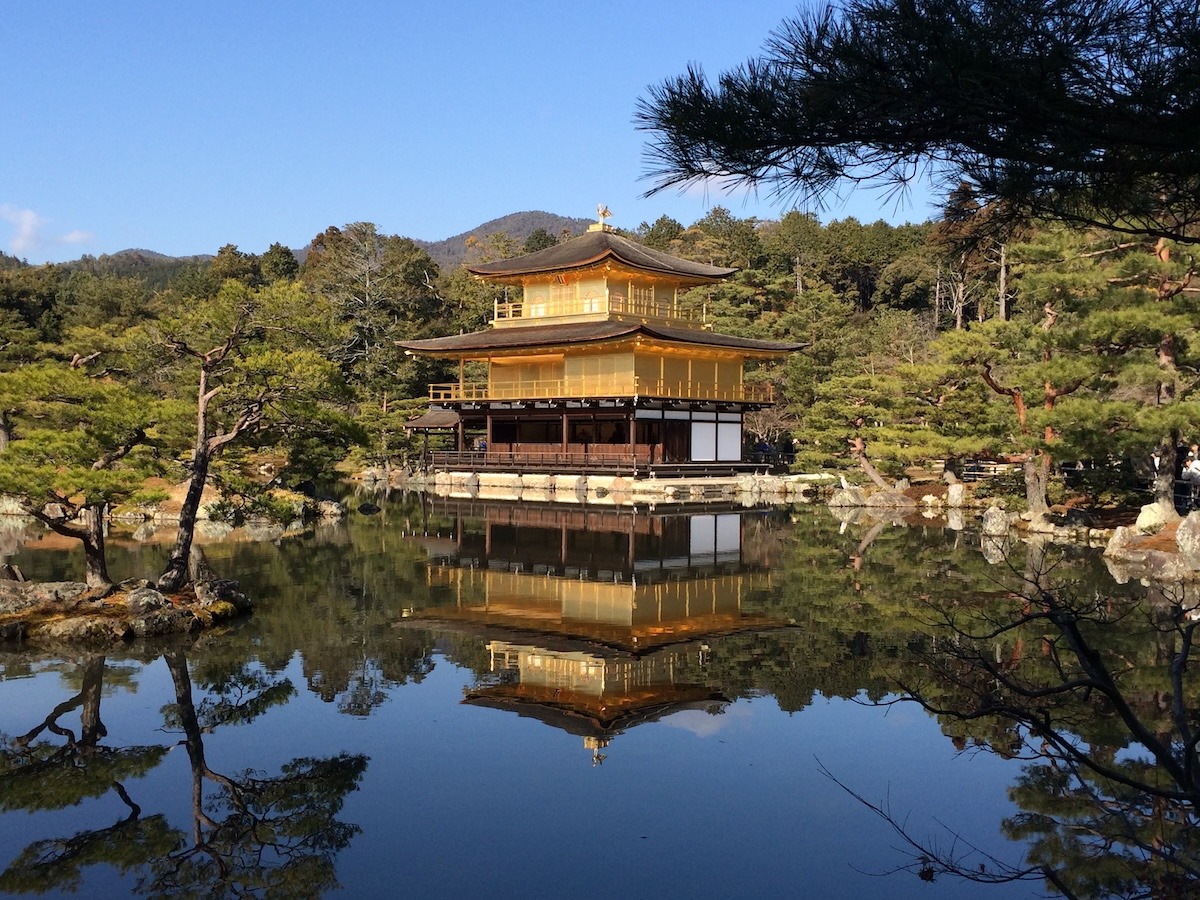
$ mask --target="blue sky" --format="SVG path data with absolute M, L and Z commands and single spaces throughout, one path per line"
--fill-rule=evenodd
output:
M 778 218 L 788 209 L 754 197 L 699 190 L 645 198 L 644 135 L 631 125 L 636 102 L 646 88 L 699 62 L 711 76 L 756 54 L 772 29 L 798 8 L 793 0 L 741 2 L 710 0 L 609 0 L 605 3 L 457 0 L 421 2 L 207 2 L 203 4 L 110 2 L 11 2 L 0 17 L 0 81 L 5 87 L 5 137 L 0 146 L 0 249 L 37 263 L 141 247 L 173 255 L 213 252 L 227 242 L 257 254 L 276 241 L 298 249 L 327 226 L 371 220 L 385 233 L 438 241 L 510 212 L 536 209 L 591 218 L 599 202 L 609 206 L 616 226 L 631 228 L 665 213 L 688 225 L 719 204 L 741 217 Z M 859 191 L 820 214 L 825 219 L 854 215 L 863 220 L 922 221 L 932 213 L 923 199 L 899 207 L 878 193 Z

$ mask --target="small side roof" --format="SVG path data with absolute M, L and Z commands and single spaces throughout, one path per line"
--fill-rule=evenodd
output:
M 548 248 L 518 257 L 489 263 L 466 266 L 468 272 L 485 280 L 514 281 L 529 275 L 546 274 L 589 267 L 610 259 L 632 268 L 699 284 L 720 280 L 734 273 L 736 269 L 708 265 L 683 259 L 645 247 L 607 230 L 595 230 Z
M 404 423 L 404 429 L 448 429 L 457 427 L 460 421 L 460 415 L 455 411 L 441 407 L 433 406 L 424 413 Z

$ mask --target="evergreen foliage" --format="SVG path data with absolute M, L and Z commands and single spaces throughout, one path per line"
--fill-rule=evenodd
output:
M 1041 218 L 1195 243 L 1200 240 L 1200 179 L 1195 159 L 1200 79 L 1192 60 L 1200 38 L 1195 3 L 1185 0 L 845 0 L 790 17 L 771 35 L 761 55 L 709 82 L 698 66 L 649 90 L 636 115 L 641 127 L 654 133 L 649 150 L 657 190 L 718 178 L 818 203 L 848 183 L 885 180 L 897 189 L 926 174 L 947 193 L 962 181 L 972 184 L 995 210 L 996 224 Z

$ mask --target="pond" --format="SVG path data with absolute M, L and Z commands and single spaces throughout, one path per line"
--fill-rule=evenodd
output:
M 1095 553 L 1010 546 L 1008 555 L 981 552 L 979 536 L 937 525 L 838 522 L 825 508 L 705 509 L 695 514 L 438 501 L 409 496 L 379 503 L 381 511 L 279 540 L 209 539 L 203 549 L 214 570 L 239 580 L 258 603 L 254 614 L 231 628 L 194 639 L 55 654 L 34 650 L 0 649 L 0 893 L 58 895 L 468 896 L 497 892 L 549 898 L 598 892 L 620 897 L 1033 897 L 1047 892 L 1042 880 L 986 886 L 929 870 L 904 836 L 935 846 L 970 872 L 999 860 L 1019 870 L 1058 835 L 1022 817 L 1049 814 L 1054 793 L 1034 790 L 1047 762 L 1027 757 L 1028 727 L 895 702 L 905 688 L 921 693 L 930 708 L 950 707 L 971 685 L 938 629 L 944 611 L 1009 608 L 1020 601 L 1031 567 L 1082 596 L 1149 604 L 1146 588 L 1115 586 Z M 109 567 L 117 578 L 153 575 L 166 557 L 163 542 L 113 539 Z M 73 551 L 33 545 L 10 558 L 31 578 L 77 577 L 83 562 Z M 1074 738 L 1115 754 L 1130 742 L 1077 723 Z M 1030 656 L 1019 636 L 1004 635 L 986 645 L 997 660 Z

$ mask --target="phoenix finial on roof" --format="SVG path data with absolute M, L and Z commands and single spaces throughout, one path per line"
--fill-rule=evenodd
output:
M 601 203 L 597 205 L 597 211 L 599 222 L 602 226 L 605 224 L 605 219 L 611 217 L 612 215 L 608 208 L 605 204 Z

